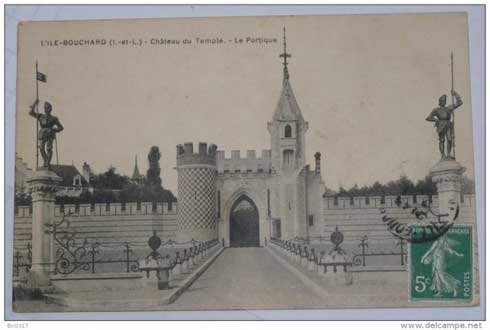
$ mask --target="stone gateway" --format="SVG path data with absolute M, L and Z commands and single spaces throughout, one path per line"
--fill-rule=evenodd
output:
M 239 151 L 231 151 L 231 157 L 226 157 L 223 150 L 214 151 L 216 147 L 212 145 L 208 148 L 207 143 L 199 143 L 199 152 L 194 154 L 192 142 L 177 146 L 178 193 L 179 199 L 178 231 L 179 241 L 212 239 L 217 237 L 225 242 L 225 246 L 261 246 L 272 237 L 286 239 L 311 236 L 323 232 L 323 197 L 325 186 L 320 173 L 320 152 L 315 153 L 315 169 L 311 170 L 305 159 L 308 124 L 302 114 L 291 85 L 287 59 L 291 55 L 286 52 L 286 44 L 284 39 L 282 90 L 275 110 L 267 127 L 270 134 L 270 149 L 263 150 L 259 156 L 254 150 L 249 150 L 243 158 Z

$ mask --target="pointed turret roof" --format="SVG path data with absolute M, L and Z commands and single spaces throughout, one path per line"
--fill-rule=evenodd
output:
M 273 120 L 293 120 L 304 121 L 300 108 L 297 102 L 292 89 L 289 79 L 290 77 L 288 69 L 288 65 L 287 58 L 291 58 L 291 54 L 287 53 L 286 44 L 286 35 L 285 28 L 283 28 L 284 34 L 284 42 L 283 40 L 284 49 L 283 53 L 279 56 L 283 58 L 283 84 L 281 94 L 273 116 Z
M 134 180 L 139 180 L 141 177 L 138 167 L 137 158 L 137 156 L 135 156 L 135 164 L 133 173 L 132 178 Z
M 289 79 L 284 79 L 281 94 L 273 116 L 273 120 L 293 120 L 302 121 L 304 120 L 299 106 L 294 95 L 292 88 L 290 84 Z

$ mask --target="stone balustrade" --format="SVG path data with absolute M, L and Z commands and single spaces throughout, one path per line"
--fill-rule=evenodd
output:
M 270 241 L 272 246 L 291 261 L 307 271 L 312 273 L 316 273 L 321 276 L 330 279 L 349 285 L 353 284 L 352 267 L 352 263 L 345 254 L 337 251 L 330 253 L 320 252 L 320 254 L 313 248 L 305 244 L 272 238 Z

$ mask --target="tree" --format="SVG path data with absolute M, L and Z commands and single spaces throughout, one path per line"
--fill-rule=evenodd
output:
M 121 175 L 117 173 L 115 167 L 110 166 L 106 172 L 101 174 L 91 176 L 90 180 L 91 184 L 95 189 L 104 190 L 121 190 L 131 182 L 128 176 Z
M 377 180 L 371 187 L 371 192 L 374 194 L 378 196 L 382 196 L 385 195 L 385 191 L 386 187 L 378 182 Z
M 131 182 L 120 191 L 118 195 L 118 198 L 120 202 L 140 202 L 144 201 L 143 195 L 142 192 L 142 187 L 139 185 Z
M 161 172 L 159 163 L 161 156 L 158 146 L 152 146 L 148 155 L 149 166 L 146 179 L 143 185 L 131 181 L 128 176 L 117 174 L 115 168 L 111 166 L 105 173 L 91 177 L 91 179 L 94 191 L 91 197 L 92 202 L 100 203 L 103 202 L 118 202 L 122 203 L 129 202 L 174 202 L 177 200 L 171 191 L 167 190 L 162 187 L 162 181 L 160 175 Z
M 406 175 L 403 175 L 399 178 L 398 183 L 398 194 L 403 195 L 409 195 L 415 193 L 414 187 L 415 187 L 413 183 Z
M 426 176 L 423 180 L 419 180 L 415 186 L 415 188 L 416 194 L 423 195 L 433 195 L 437 194 L 437 189 L 430 176 Z
M 403 175 L 397 180 L 392 180 L 384 184 L 382 184 L 377 181 L 372 185 L 359 188 L 357 184 L 347 190 L 341 186 L 335 196 L 344 197 L 367 196 L 385 196 L 389 195 L 393 196 L 410 195 L 437 195 L 437 189 L 430 176 L 426 176 L 423 180 L 418 180 L 415 185 L 407 176 Z M 473 180 L 464 176 L 462 180 L 462 194 L 475 194 L 475 185 Z
M 15 195 L 14 205 L 17 206 L 24 206 L 31 205 L 32 200 L 30 194 L 27 192 L 23 192 Z

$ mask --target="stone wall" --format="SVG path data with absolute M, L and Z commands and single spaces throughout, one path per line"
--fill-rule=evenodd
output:
M 156 203 L 122 203 L 98 204 L 64 205 L 64 213 L 74 213 L 69 217 L 71 225 L 77 232 L 77 239 L 81 241 L 86 238 L 90 240 L 97 239 L 101 242 L 114 242 L 145 243 L 155 229 L 162 240 L 172 239 L 176 241 L 178 204 Z M 429 200 L 429 196 L 400 196 L 401 206 L 396 205 L 397 196 L 386 196 L 383 204 L 380 196 L 345 198 L 323 198 L 323 219 L 314 218 L 314 226 L 310 228 L 309 237 L 324 236 L 328 242 L 331 234 L 337 226 L 344 235 L 344 244 L 357 246 L 362 236 L 367 235 L 370 243 L 387 241 L 391 244 L 396 241 L 392 234 L 388 232 L 381 218 L 380 208 L 385 208 L 388 215 L 396 218 L 402 222 L 413 221 L 415 216 L 411 213 L 414 206 Z M 268 229 L 268 225 L 265 221 L 267 212 L 266 205 L 266 195 L 256 196 L 251 192 L 257 190 L 244 187 L 243 191 L 237 188 L 240 184 L 240 180 L 232 181 L 227 180 L 227 185 L 218 184 L 218 188 L 221 192 L 221 215 L 220 228 L 229 216 L 225 211 L 226 207 L 238 196 L 229 196 L 230 192 L 237 191 L 250 195 L 256 203 L 261 217 L 261 229 Z M 31 239 L 31 208 L 27 206 L 16 207 L 14 221 L 14 248 L 24 248 Z M 476 195 L 465 195 L 460 202 L 460 214 L 457 222 L 464 223 L 476 223 Z M 267 191 L 266 181 L 257 178 L 258 191 Z M 56 204 L 55 211 L 56 221 L 61 220 L 61 207 Z M 438 210 L 438 203 L 437 196 L 433 196 L 431 205 L 434 210 Z M 228 227 L 224 226 L 220 231 L 229 232 Z M 263 231 L 260 238 L 267 236 L 267 232 Z M 404 208 L 407 203 L 410 207 Z M 271 193 L 271 199 L 275 198 Z
M 225 151 L 217 151 L 217 169 L 218 173 L 260 173 L 262 172 L 269 173 L 271 169 L 271 150 L 262 150 L 261 157 L 257 157 L 255 150 L 248 150 L 246 156 L 242 158 L 239 150 L 233 150 L 231 153 L 231 158 L 226 158 Z
M 418 195 L 416 196 L 400 196 L 400 204 L 397 204 L 397 196 L 385 196 L 383 204 L 383 198 L 379 196 L 344 198 L 335 198 L 329 197 L 323 199 L 323 206 L 324 220 L 323 231 L 317 234 L 328 238 L 335 229 L 336 225 L 344 235 L 344 242 L 347 244 L 352 243 L 358 244 L 362 236 L 367 235 L 369 240 L 373 243 L 376 241 L 385 242 L 396 240 L 392 234 L 388 232 L 386 226 L 383 222 L 380 210 L 383 207 L 386 211 L 386 215 L 395 218 L 399 221 L 405 223 L 412 223 L 417 221 L 412 211 L 414 207 L 421 205 L 423 201 L 427 201 L 431 200 L 431 207 L 434 212 L 438 213 L 438 198 L 435 196 Z M 476 224 L 476 195 L 465 195 L 460 201 L 460 212 L 457 223 L 471 223 Z M 436 221 L 438 219 L 429 213 L 428 217 Z M 316 236 L 313 232 L 309 236 Z
M 80 204 L 79 206 L 73 205 L 55 206 L 55 221 L 61 221 L 63 208 L 66 215 L 72 213 L 68 218 L 70 223 L 70 228 L 77 232 L 75 236 L 77 242 L 81 242 L 85 239 L 92 241 L 97 240 L 101 243 L 114 243 L 118 242 L 139 243 L 145 243 L 155 230 L 162 240 L 176 239 L 177 221 L 177 214 L 178 210 L 177 203 L 157 203 L 145 202 L 140 203 Z M 21 206 L 16 208 L 14 219 L 14 248 L 24 249 L 31 240 L 32 216 L 30 206 Z

